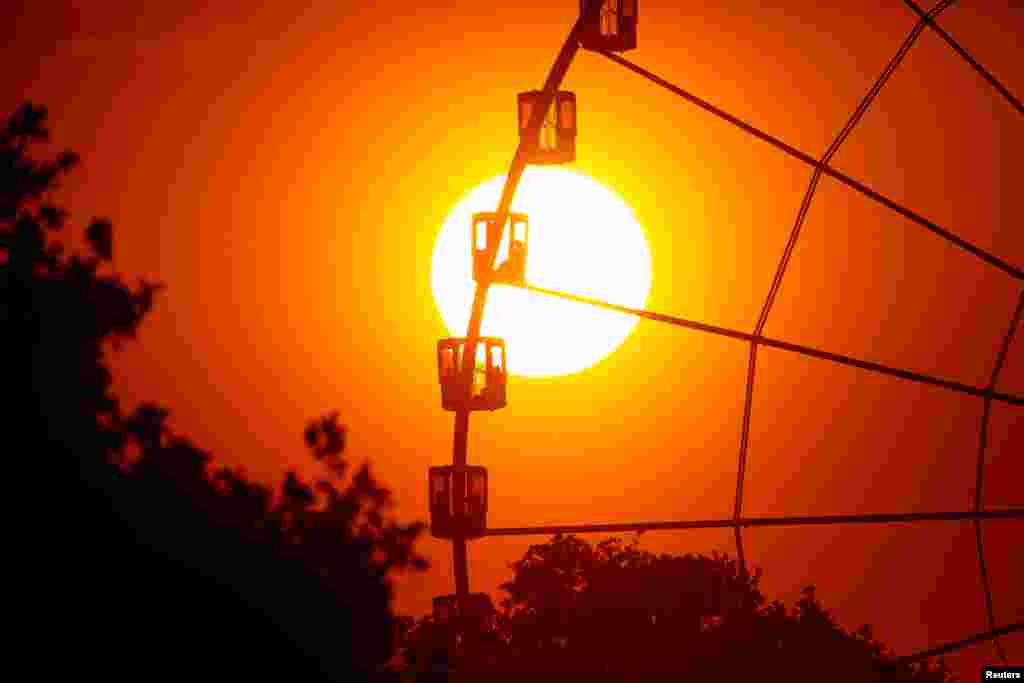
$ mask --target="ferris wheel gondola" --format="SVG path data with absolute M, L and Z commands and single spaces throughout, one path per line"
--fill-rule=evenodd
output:
M 613 52 L 622 52 L 635 49 L 637 45 L 637 28 L 638 0 L 603 0 L 598 15 L 593 19 L 584 21 L 580 35 L 580 45 L 586 49 Z M 581 16 L 583 14 L 587 0 L 581 0 L 580 5 Z

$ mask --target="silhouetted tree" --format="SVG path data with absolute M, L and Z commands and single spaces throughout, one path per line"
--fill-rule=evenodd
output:
M 412 549 L 421 524 L 401 525 L 388 517 L 392 494 L 373 478 L 366 464 L 353 473 L 345 457 L 346 433 L 335 412 L 310 423 L 302 436 L 313 457 L 324 465 L 324 478 L 308 484 L 289 471 L 277 491 L 252 481 L 239 470 L 213 466 L 211 456 L 166 427 L 167 410 L 151 402 L 126 413 L 113 393 L 106 354 L 134 336 L 160 287 L 144 281 L 133 287 L 108 270 L 115 251 L 111 221 L 97 218 L 84 229 L 84 250 L 70 253 L 61 237 L 68 215 L 54 200 L 61 179 L 76 166 L 79 157 L 67 151 L 41 162 L 32 156 L 48 144 L 45 109 L 28 103 L 17 110 L 0 132 L 0 320 L 8 346 L 5 389 L 10 427 L 3 436 L 7 458 L 28 462 L 33 473 L 16 487 L 35 498 L 32 515 L 39 523 L 14 562 L 23 565 L 33 580 L 33 610 L 21 626 L 39 635 L 50 668 L 60 661 L 82 673 L 95 672 L 112 679 L 148 677 L 151 670 L 199 678 L 265 676 L 284 669 L 290 676 L 347 678 L 346 672 L 380 670 L 392 655 L 398 624 L 390 614 L 390 573 L 425 569 L 426 561 Z
M 748 576 L 729 556 L 657 555 L 641 550 L 638 543 L 611 539 L 592 545 L 576 537 L 558 535 L 546 543 L 531 546 L 522 559 L 510 565 L 514 576 L 501 587 L 507 593 L 491 633 L 468 633 L 454 644 L 450 626 L 425 617 L 403 633 L 407 667 L 412 674 L 428 670 L 438 660 L 456 674 L 485 670 L 516 673 L 575 672 L 633 675 L 669 671 L 683 680 L 701 680 L 872 681 L 930 683 L 950 680 L 948 669 L 900 665 L 871 634 L 867 625 L 853 634 L 843 631 L 817 601 L 812 586 L 791 610 L 778 601 L 768 604 L 760 589 L 761 571 Z

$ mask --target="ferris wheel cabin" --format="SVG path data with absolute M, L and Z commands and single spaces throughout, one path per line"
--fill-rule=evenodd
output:
M 504 339 L 493 337 L 479 337 L 476 349 L 476 356 L 469 395 L 469 405 L 465 406 L 466 392 L 458 380 L 467 339 L 460 337 L 440 339 L 437 344 L 438 374 L 441 389 L 443 409 L 453 411 L 464 409 L 472 411 L 494 411 L 505 407 L 507 403 L 506 396 L 507 373 Z
M 456 515 L 454 505 L 454 480 L 455 468 L 451 466 L 436 466 L 429 468 L 430 530 L 432 535 L 438 538 L 454 538 L 458 533 L 469 538 L 482 536 L 487 527 L 487 512 L 488 484 L 486 468 L 479 466 L 469 466 L 465 468 L 466 477 L 464 515 L 461 519 Z
M 541 101 L 542 91 L 534 90 L 518 94 L 518 112 L 520 139 L 526 147 L 526 160 L 530 163 L 538 165 L 546 165 L 572 163 L 575 159 L 575 140 L 577 131 L 576 120 L 577 119 L 575 94 L 568 91 L 558 91 L 544 118 L 542 125 L 535 139 L 531 139 L 526 135 L 531 114 Z
M 495 269 L 492 275 L 488 270 L 487 255 L 489 249 L 496 249 L 500 234 L 496 221 L 496 214 L 489 212 L 479 212 L 472 215 L 472 241 L 473 275 L 476 282 L 484 282 L 490 274 L 490 282 L 504 284 L 525 285 L 529 227 L 528 215 L 520 213 L 510 213 L 509 246 L 507 260 Z
M 637 28 L 638 0 L 603 0 L 599 13 L 595 19 L 583 23 L 580 34 L 580 45 L 586 49 L 613 52 L 622 52 L 635 49 L 637 45 Z M 581 0 L 580 5 L 581 17 L 588 0 Z

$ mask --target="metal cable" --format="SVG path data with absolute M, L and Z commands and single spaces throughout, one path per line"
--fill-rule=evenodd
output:
M 979 634 L 957 641 L 901 658 L 899 661 L 906 663 L 912 663 L 954 651 L 965 647 L 996 638 L 1001 635 L 1006 635 L 1018 631 L 1024 630 L 1024 622 L 1015 622 L 1004 627 Z
M 821 167 L 822 172 L 881 204 L 995 267 L 1007 273 L 1016 279 L 1024 279 L 1024 271 L 966 241 L 911 210 L 884 196 L 857 180 L 829 166 L 823 166 L 811 156 L 773 136 L 749 124 L 685 90 L 670 83 L 639 66 L 613 53 L 595 51 L 600 55 L 625 67 L 743 130 L 749 134 L 781 150 L 790 156 L 816 168 Z
M 1019 114 L 1024 115 L 1024 107 L 1019 100 L 1010 93 L 1006 87 L 972 57 L 945 31 L 932 19 L 925 17 L 926 23 L 937 33 L 966 61 L 1015 108 Z M 920 16 L 924 17 L 925 15 L 918 5 L 911 0 L 903 0 L 907 5 Z
M 859 103 L 852 115 L 829 146 L 814 170 L 774 277 L 754 331 L 758 337 L 762 334 L 808 213 L 822 174 L 822 168 L 828 165 L 907 54 L 927 24 L 922 18 L 917 23 L 879 77 Z M 737 473 L 734 510 L 734 517 L 738 518 L 741 514 L 749 440 L 754 389 L 757 342 L 752 342 L 746 386 Z M 742 543 L 742 533 L 738 526 L 734 531 L 741 572 L 746 576 L 746 566 Z M 936 16 L 951 4 L 954 0 L 941 0 L 928 16 Z
M 1015 405 L 1024 405 L 1024 397 L 973 386 L 950 380 L 854 358 L 772 338 L 690 320 L 643 309 L 638 309 L 527 284 L 523 285 L 510 285 L 542 294 L 577 302 L 694 330 L 740 340 L 795 353 L 898 378 L 939 387 L 960 393 L 984 398 L 989 395 L 993 400 Z
M 484 536 L 544 535 L 582 533 L 610 533 L 661 530 L 810 526 L 842 524 L 912 524 L 930 521 L 965 521 L 981 519 L 1024 519 L 1024 508 L 1010 508 L 998 510 L 918 513 L 884 513 L 852 515 L 798 516 L 763 517 L 649 522 L 536 526 L 528 527 L 489 528 L 484 532 Z
M 991 407 L 991 399 L 986 397 L 984 401 L 979 440 L 979 451 L 976 470 L 976 481 L 974 510 L 978 511 L 982 509 L 982 497 L 985 463 Z M 994 605 L 984 550 L 982 530 L 980 520 L 975 520 L 974 524 L 979 563 L 979 570 L 983 589 L 986 613 L 990 630 L 995 630 Z M 998 352 L 988 386 L 990 390 L 994 390 L 1004 364 L 1008 351 L 1024 310 L 1024 292 L 1022 292 L 1008 329 Z M 1008 660 L 998 637 L 993 637 L 993 643 L 1003 664 L 1008 666 Z
M 971 56 L 945 31 L 931 18 L 927 16 L 912 0 L 903 0 L 915 12 L 991 85 L 1000 93 L 1019 114 L 1024 115 L 1024 106 L 990 73 Z M 990 583 L 985 558 L 980 519 L 974 521 L 979 563 L 979 569 L 983 587 L 986 609 L 992 641 L 1003 664 L 1008 666 L 1008 659 L 999 639 L 995 624 L 994 609 Z M 982 506 L 982 491 L 984 471 L 984 462 L 987 445 L 988 426 L 990 417 L 991 400 L 986 398 L 984 403 L 979 442 L 979 452 L 976 476 L 975 509 L 980 510 Z M 1024 291 L 1021 296 L 1000 350 L 989 383 L 990 390 L 995 387 L 1014 334 L 1019 324 L 1024 306 Z M 953 649 L 964 645 L 955 643 Z M 926 658 L 934 653 L 923 653 Z M 937 654 L 948 650 L 940 648 Z
M 921 19 L 915 26 L 888 65 L 858 105 L 853 114 L 827 149 L 814 171 L 796 220 L 757 323 L 755 330 L 756 335 L 762 333 L 783 278 L 822 173 L 822 167 L 827 166 L 895 71 L 901 63 L 926 26 L 925 19 Z M 950 6 L 954 0 L 942 0 L 926 16 L 936 16 Z

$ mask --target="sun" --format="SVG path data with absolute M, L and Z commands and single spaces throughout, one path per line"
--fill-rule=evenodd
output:
M 651 259 L 644 233 L 628 205 L 612 191 L 583 174 L 558 168 L 530 166 L 525 170 L 511 210 L 528 214 L 530 224 L 527 272 L 527 283 L 637 308 L 644 307 L 651 286 Z M 619 347 L 636 325 L 636 318 L 503 285 L 491 286 L 480 334 L 505 338 L 509 373 L 522 376 L 539 377 L 568 375 L 589 368 Z M 436 240 L 432 261 L 432 290 L 439 312 L 452 336 L 465 336 L 475 287 L 471 272 L 471 215 L 477 211 L 495 211 L 506 176 L 499 176 L 483 183 L 464 196 L 450 212 Z M 507 257 L 508 229 L 496 259 L 499 264 Z

